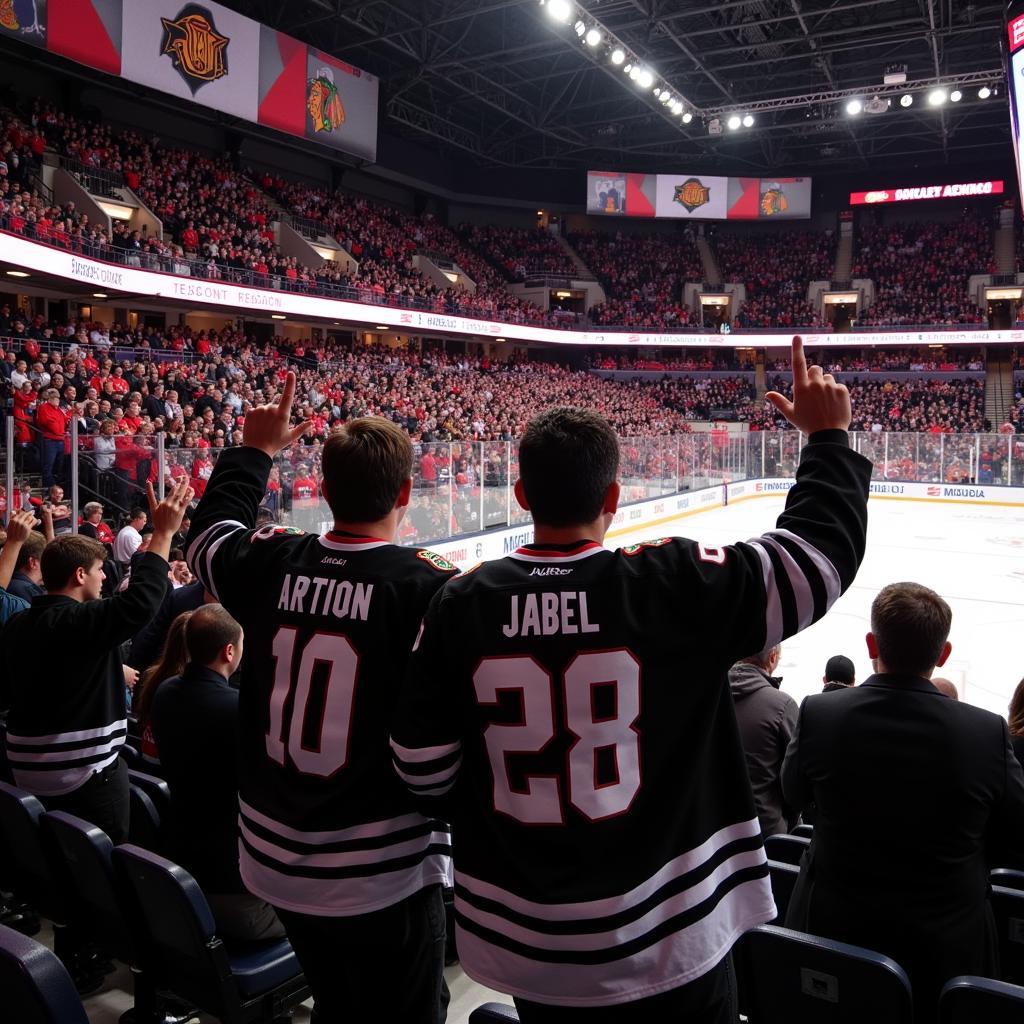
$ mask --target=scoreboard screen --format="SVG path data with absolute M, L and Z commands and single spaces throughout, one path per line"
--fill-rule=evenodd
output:
M 1024 126 L 1024 0 L 1013 0 L 1007 5 L 1005 21 L 1007 36 L 1006 66 L 1013 149 L 1017 172 L 1019 195 L 1024 196 L 1024 180 L 1021 175 L 1024 168 L 1024 153 L 1022 149 L 1022 126 Z

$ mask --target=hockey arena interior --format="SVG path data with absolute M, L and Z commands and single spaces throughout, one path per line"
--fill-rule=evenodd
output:
M 1024 625 L 1024 0 L 198 0 L 0 0 L 0 1021 L 11 1024 L 356 1023 L 1005 1024 L 1024 1021 L 1024 666 L 1014 658 Z

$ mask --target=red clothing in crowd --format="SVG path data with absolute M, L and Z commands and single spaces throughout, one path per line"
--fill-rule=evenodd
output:
M 295 504 L 301 502 L 306 506 L 317 504 L 318 487 L 316 479 L 312 477 L 298 477 L 293 481 L 292 490 L 292 497 Z
M 36 424 L 42 432 L 42 436 L 48 440 L 59 440 L 63 441 L 67 430 L 70 414 L 59 407 L 53 405 L 49 402 L 42 402 L 36 410 Z

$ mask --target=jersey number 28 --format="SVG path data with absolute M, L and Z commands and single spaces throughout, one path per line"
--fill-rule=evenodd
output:
M 497 705 L 502 693 L 516 693 L 521 707 L 520 721 L 514 724 L 489 723 L 483 734 L 493 772 L 495 809 L 527 824 L 561 824 L 565 819 L 561 795 L 564 788 L 573 807 L 592 822 L 626 813 L 641 785 L 639 734 L 634 725 L 640 713 L 640 664 L 627 648 L 579 653 L 561 675 L 565 725 L 575 738 L 568 752 L 566 771 L 557 775 L 527 774 L 524 788 L 514 790 L 509 776 L 508 755 L 540 753 L 556 738 L 556 689 L 550 673 L 530 656 L 484 658 L 472 677 L 479 705 Z M 594 695 L 600 687 L 612 687 L 609 715 L 599 715 Z M 598 763 L 601 757 L 612 766 L 606 781 L 598 782 Z

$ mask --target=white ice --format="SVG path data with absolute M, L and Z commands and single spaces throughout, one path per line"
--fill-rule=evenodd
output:
M 782 687 L 799 701 L 807 694 L 820 692 L 825 663 L 833 654 L 845 654 L 855 662 L 858 682 L 872 673 L 864 638 L 869 628 L 870 605 L 877 592 L 887 583 L 905 580 L 921 583 L 939 592 L 953 610 L 951 658 L 939 673 L 955 682 L 963 700 L 1004 715 L 1013 690 L 1024 674 L 1024 649 L 1017 648 L 1024 638 L 1024 506 L 931 504 L 873 497 L 869 504 L 869 526 L 866 558 L 852 587 L 819 623 L 784 643 L 779 673 L 784 679 Z M 699 513 L 670 524 L 614 538 L 614 546 L 658 536 L 681 535 L 712 544 L 750 539 L 772 528 L 784 504 L 784 496 L 740 501 L 728 508 Z

